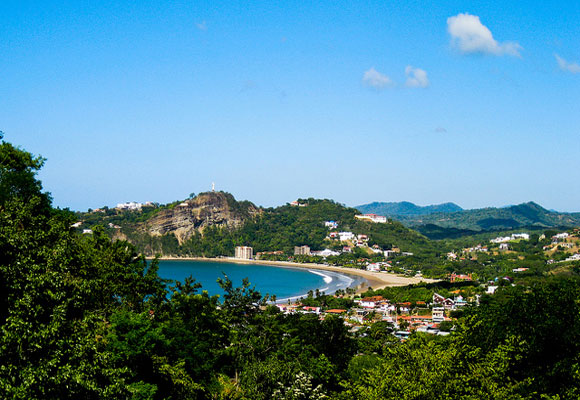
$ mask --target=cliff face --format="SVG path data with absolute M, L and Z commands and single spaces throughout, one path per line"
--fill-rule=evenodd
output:
M 212 226 L 225 227 L 230 229 L 239 227 L 248 219 L 252 218 L 262 211 L 249 202 L 238 202 L 229 194 L 221 192 L 209 192 L 200 194 L 194 198 L 185 201 L 171 209 L 166 209 L 161 211 L 147 222 L 147 231 L 153 235 L 161 235 L 173 233 L 181 244 L 188 239 L 196 232 L 202 232 L 207 227 Z

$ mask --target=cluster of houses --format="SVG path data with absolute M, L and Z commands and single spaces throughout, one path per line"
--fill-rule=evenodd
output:
M 504 243 L 517 240 L 529 240 L 529 236 L 530 237 L 528 233 L 515 233 L 510 236 L 501 237 L 501 236 L 490 240 L 491 243 L 499 244 L 500 243 Z
M 118 203 L 115 208 L 115 209 L 120 210 L 139 210 L 144 207 L 149 207 L 154 206 L 153 202 L 148 201 L 144 203 L 134 202 Z
M 448 315 L 449 311 L 460 309 L 469 303 L 457 292 L 455 298 L 447 298 L 435 292 L 431 304 L 423 301 L 409 302 L 393 302 L 380 296 L 375 296 L 355 299 L 355 306 L 350 309 L 330 309 L 324 310 L 320 307 L 304 306 L 300 303 L 290 304 L 280 304 L 276 305 L 282 313 L 291 314 L 295 313 L 316 314 L 322 319 L 329 315 L 337 315 L 344 319 L 345 324 L 354 328 L 377 321 L 384 321 L 392 323 L 397 335 L 401 338 L 407 337 L 411 331 L 425 332 L 434 334 L 445 335 L 449 332 L 439 331 L 439 323 L 450 320 Z

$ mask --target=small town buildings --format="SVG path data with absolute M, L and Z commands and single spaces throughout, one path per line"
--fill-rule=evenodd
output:
M 337 229 L 338 227 L 338 223 L 334 221 L 325 221 L 324 225 L 330 229 Z
M 253 258 L 253 248 L 248 246 L 237 246 L 235 249 L 235 258 L 240 259 L 245 259 L 249 260 Z

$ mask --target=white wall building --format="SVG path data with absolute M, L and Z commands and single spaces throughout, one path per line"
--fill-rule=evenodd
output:
M 253 258 L 253 248 L 248 246 L 237 246 L 235 249 L 235 258 L 241 259 L 245 259 L 249 260 Z

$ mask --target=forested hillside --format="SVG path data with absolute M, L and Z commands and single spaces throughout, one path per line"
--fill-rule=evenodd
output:
M 528 229 L 567 228 L 580 225 L 580 213 L 565 213 L 550 211 L 533 202 L 529 202 L 518 205 L 501 208 L 489 208 L 466 210 L 451 212 L 439 212 L 424 214 L 404 214 L 394 215 L 393 218 L 401 222 L 406 226 L 416 230 L 433 239 L 440 239 L 457 237 L 487 232 L 528 228 Z
M 360 400 L 463 399 L 578 399 L 580 391 L 580 285 L 575 268 L 566 278 L 545 276 L 515 287 L 506 284 L 493 296 L 482 296 L 479 306 L 468 307 L 453 323 L 452 335 L 444 337 L 415 333 L 404 343 L 393 336 L 394 326 L 384 321 L 366 325 L 354 334 L 340 317 L 309 314 L 283 314 L 246 283 L 235 289 L 226 276 L 221 283 L 225 291 L 224 297 L 211 296 L 191 279 L 181 283 L 160 280 L 155 262 L 147 263 L 127 241 L 113 241 L 98 227 L 89 235 L 80 234 L 70 226 L 77 220 L 74 214 L 51 207 L 51 199 L 35 176 L 44 160 L 2 141 L 0 149 L 0 399 L 247 399 L 356 399 Z M 333 218 L 347 220 L 352 211 L 337 208 L 332 203 L 320 201 L 320 210 L 341 212 Z M 289 225 L 300 218 L 302 210 L 287 209 L 274 218 L 288 218 Z
M 385 249 L 399 247 L 407 251 L 435 251 L 435 246 L 423 236 L 395 221 L 384 224 L 377 224 L 354 218 L 358 211 L 344 206 L 331 200 L 310 199 L 299 199 L 306 206 L 300 207 L 287 204 L 279 207 L 257 210 L 250 202 L 237 202 L 230 193 L 202 193 L 185 204 L 195 204 L 200 196 L 210 196 L 216 199 L 226 195 L 230 204 L 227 214 L 234 215 L 230 210 L 243 210 L 245 217 L 238 219 L 236 223 L 229 223 L 223 216 L 224 212 L 222 207 L 217 207 L 220 217 L 208 216 L 197 226 L 194 218 L 188 217 L 187 213 L 197 212 L 195 208 L 181 207 L 180 229 L 190 232 L 185 239 L 176 237 L 177 229 L 161 229 L 156 222 L 170 219 L 161 217 L 170 209 L 178 208 L 182 202 L 175 202 L 168 206 L 158 206 L 137 211 L 115 210 L 108 210 L 101 212 L 77 213 L 77 218 L 83 223 L 82 228 L 88 228 L 97 225 L 102 225 L 111 237 L 128 239 L 143 253 L 149 255 L 159 254 L 166 255 L 197 256 L 215 257 L 220 256 L 233 256 L 235 246 L 244 245 L 253 247 L 255 252 L 280 251 L 291 255 L 295 246 L 308 245 L 314 250 L 320 250 L 332 245 L 326 239 L 329 233 L 329 228 L 325 226 L 324 221 L 336 221 L 340 231 L 351 231 L 356 234 L 367 234 L 370 238 L 370 245 L 377 245 Z M 217 209 L 215 203 L 211 209 Z M 211 223 L 217 219 L 220 223 Z M 110 225 L 119 226 L 113 229 Z

